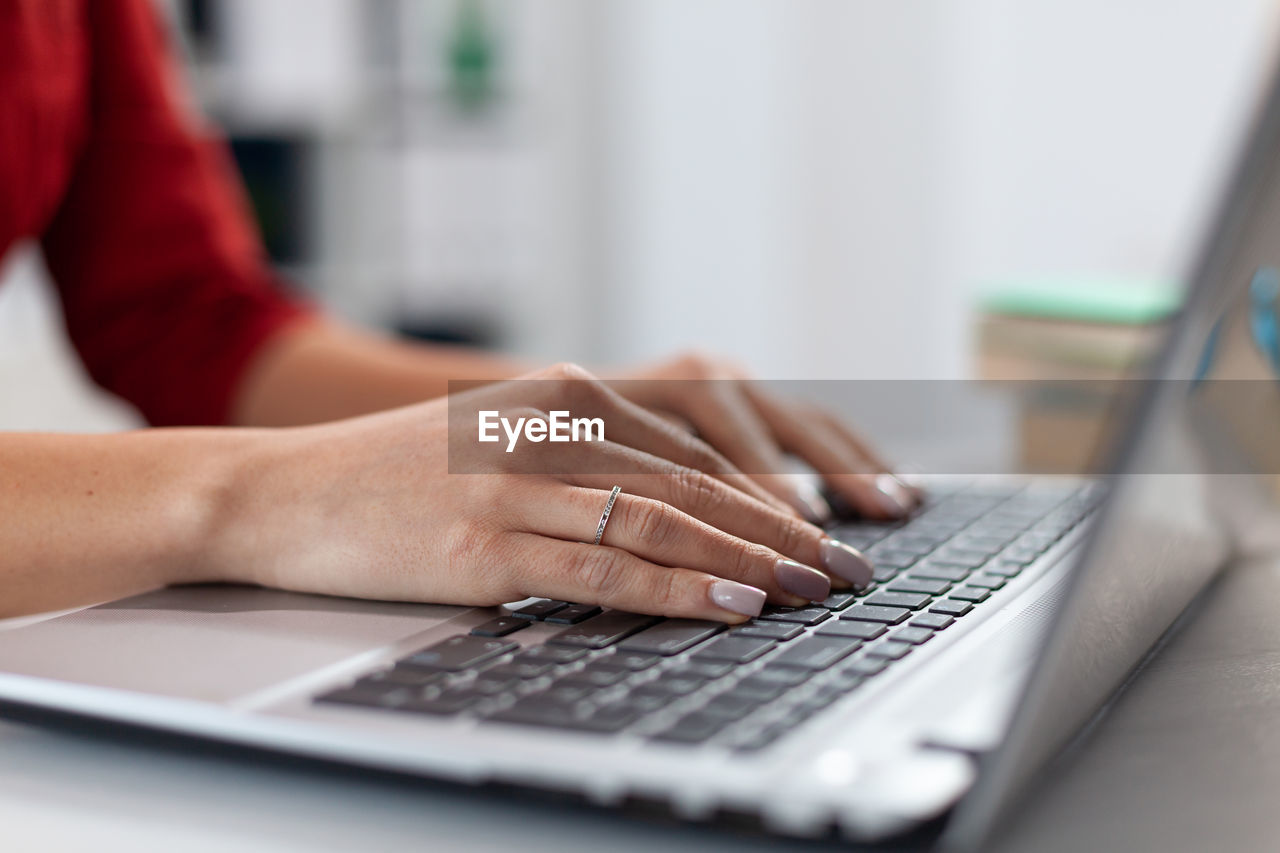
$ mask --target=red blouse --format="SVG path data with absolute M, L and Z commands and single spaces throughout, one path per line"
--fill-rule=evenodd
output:
M 238 381 L 259 347 L 284 325 L 308 313 L 307 307 L 281 293 L 274 281 L 225 146 L 205 132 L 185 106 L 151 0 L 0 0 L 0 257 L 21 237 L 38 237 L 62 299 L 68 333 L 95 382 L 135 404 L 153 425 L 225 424 Z

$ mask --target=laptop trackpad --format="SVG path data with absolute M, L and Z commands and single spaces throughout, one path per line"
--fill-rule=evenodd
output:
M 0 633 L 0 671 L 177 697 L 223 702 L 254 692 L 357 654 L 391 644 L 467 612 L 473 608 L 376 602 L 288 593 L 250 587 L 211 585 L 169 588 L 88 609 L 26 627 Z

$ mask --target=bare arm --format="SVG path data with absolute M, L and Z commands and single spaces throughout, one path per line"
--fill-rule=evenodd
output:
M 251 458 L 256 432 L 225 430 L 152 430 L 101 436 L 0 433 L 0 617 L 102 601 L 172 583 L 212 579 L 206 545 L 225 516 L 236 470 Z
M 513 377 L 530 369 L 512 360 L 461 347 L 403 342 L 342 326 L 328 320 L 319 320 L 287 330 L 265 348 L 244 378 L 231 414 L 235 424 L 257 426 L 289 426 L 325 422 L 409 405 L 447 395 L 450 381 L 478 384 Z

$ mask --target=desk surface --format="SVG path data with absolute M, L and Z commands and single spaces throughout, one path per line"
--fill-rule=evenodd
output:
M 515 849 L 645 851 L 814 850 L 814 846 L 625 818 L 605 812 L 488 795 L 439 786 L 416 786 L 229 759 L 192 756 L 173 750 L 119 744 L 0 723 L 0 819 L 8 849 L 220 851 L 458 849 L 507 853 Z M 1274 804 L 1280 775 L 1280 560 L 1240 564 L 1215 587 L 1182 632 L 1150 663 L 1088 739 L 1061 762 L 1031 798 L 999 844 L 1000 850 L 1128 850 L 1268 849 L 1274 847 L 1280 819 Z

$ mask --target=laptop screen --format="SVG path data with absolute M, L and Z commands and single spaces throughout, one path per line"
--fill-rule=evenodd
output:
M 1071 585 L 1045 641 L 1004 744 L 987 759 L 974 790 L 958 808 L 946 836 L 956 846 L 977 846 L 1025 789 L 1035 772 L 1102 707 L 1223 565 L 1232 550 L 1248 546 L 1250 535 L 1276 526 L 1249 523 L 1267 511 L 1280 477 L 1280 335 L 1276 310 L 1280 274 L 1280 78 L 1273 81 L 1190 276 L 1186 304 L 1172 331 L 1159 367 L 1150 380 L 1134 384 L 1133 416 L 1107 476 L 1108 495 L 1092 536 L 1074 569 Z

